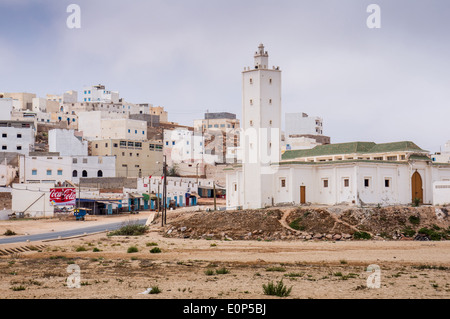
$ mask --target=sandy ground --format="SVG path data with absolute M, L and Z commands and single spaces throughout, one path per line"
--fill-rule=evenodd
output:
M 130 237 L 116 236 L 110 237 L 100 234 L 79 238 L 41 243 L 31 243 L 45 245 L 44 249 L 0 257 L 0 298 L 120 298 L 143 299 L 166 298 L 177 299 L 216 298 L 221 299 L 239 298 L 251 299 L 280 298 L 264 295 L 262 285 L 283 279 L 283 283 L 292 288 L 289 298 L 450 298 L 450 242 L 378 241 L 348 241 L 344 242 L 322 241 L 233 241 L 181 239 L 163 237 L 159 231 L 159 226 L 155 223 L 146 235 Z M 381 271 L 381 288 L 367 289 L 368 265 L 377 264 Z M 79 265 L 81 288 L 68 288 L 67 279 L 70 274 L 66 269 L 72 265 Z M 73 227 L 74 221 L 49 221 L 40 221 L 40 231 Z M 33 233 L 36 228 L 36 221 L 24 221 L 19 231 Z M 82 224 L 115 222 L 121 218 L 125 221 L 130 220 L 128 216 L 86 222 Z M 147 289 L 158 285 L 161 294 L 139 294 Z M 19 221 L 13 221 L 6 225 L 2 221 L 0 231 L 6 227 L 18 226 Z M 161 253 L 151 253 L 151 242 L 161 249 Z M 126 253 L 130 245 L 138 248 L 138 253 Z M 214 272 L 224 267 L 228 270 L 227 275 Z M 178 218 L 179 211 L 169 213 L 170 219 Z M 22 245 L 0 245 L 0 249 Z M 87 251 L 76 252 L 81 245 Z M 145 214 L 140 214 L 132 218 L 142 218 Z M 206 270 L 211 270 L 212 274 L 207 275 Z

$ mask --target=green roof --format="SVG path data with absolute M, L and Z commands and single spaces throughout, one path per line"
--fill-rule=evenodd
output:
M 412 142 L 408 141 L 404 141 L 402 142 L 398 142 L 377 144 L 373 142 L 360 142 L 340 143 L 323 145 L 319 145 L 311 149 L 286 151 L 282 156 L 282 160 L 286 160 L 298 158 L 321 156 L 351 154 L 357 154 L 380 153 L 404 151 L 413 152 L 426 152 Z

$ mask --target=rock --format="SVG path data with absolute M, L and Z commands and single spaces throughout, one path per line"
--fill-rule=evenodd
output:
M 315 233 L 317 234 L 314 234 L 313 238 L 316 239 L 320 239 L 324 236 L 323 235 L 319 233 Z
M 333 238 L 333 235 L 331 234 L 327 234 L 325 237 L 330 240 L 334 239 Z
M 342 237 L 344 239 L 351 239 L 352 237 L 352 235 L 348 234 L 343 234 Z
M 186 231 L 187 227 L 181 227 L 180 230 L 182 232 Z
M 306 238 L 304 239 L 308 240 L 312 239 L 312 236 L 310 235 L 308 235 L 304 237 Z
M 334 240 L 339 240 L 343 237 L 339 234 L 335 234 L 333 237 Z
M 172 229 L 171 229 L 167 231 L 167 234 L 171 234 L 172 233 Z
M 250 232 L 246 235 L 249 237 L 253 236 L 252 235 L 252 233 Z

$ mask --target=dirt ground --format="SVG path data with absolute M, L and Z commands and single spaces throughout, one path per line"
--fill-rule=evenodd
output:
M 347 241 L 281 240 L 266 241 L 262 240 L 201 239 L 169 237 L 163 232 L 157 221 L 146 235 L 138 236 L 108 236 L 104 233 L 66 240 L 0 245 L 0 248 L 39 245 L 45 246 L 35 250 L 0 257 L 0 298 L 28 299 L 39 298 L 161 299 L 215 299 L 251 299 L 280 298 L 265 295 L 262 286 L 272 281 L 276 282 L 282 279 L 284 284 L 292 288 L 289 298 L 345 298 L 417 298 L 450 298 L 450 241 L 418 241 L 382 240 Z M 14 226 L 14 231 L 21 234 L 39 231 L 70 229 L 81 222 L 52 220 L 38 221 L 1 221 L 0 232 Z M 368 266 L 375 264 L 381 268 L 381 288 L 367 288 L 367 279 L 370 273 L 366 271 Z M 73 264 L 80 267 L 80 288 L 67 287 L 68 270 Z M 179 210 L 168 213 L 168 224 L 193 217 L 196 213 Z M 120 220 L 127 222 L 145 215 L 135 215 L 86 221 L 83 226 Z M 140 294 L 148 288 L 156 286 L 162 291 L 158 294 Z M 126 252 L 130 246 L 137 246 L 138 252 L 133 253 Z M 160 248 L 161 253 L 149 253 L 154 246 Z M 229 271 L 225 274 L 219 274 L 222 268 Z

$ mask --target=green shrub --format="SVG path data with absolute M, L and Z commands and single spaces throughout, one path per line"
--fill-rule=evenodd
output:
M 159 247 L 155 247 L 151 249 L 150 252 L 151 253 L 161 253 L 161 249 Z
M 289 274 L 284 274 L 285 277 L 291 277 L 289 278 L 299 277 L 303 277 L 304 275 L 304 273 L 287 273 Z
M 219 269 L 216 269 L 216 274 L 228 274 L 229 272 L 229 270 L 224 267 L 223 267 Z
M 25 287 L 21 285 L 22 286 L 15 286 L 10 288 L 14 291 L 22 291 L 27 289 Z
M 143 235 L 148 230 L 148 226 L 144 225 L 136 224 L 130 224 L 124 226 L 117 230 L 108 233 L 108 236 L 136 236 Z
M 17 234 L 15 232 L 10 230 L 11 229 L 7 229 L 4 233 L 3 235 L 6 236 L 13 236 Z
M 286 270 L 285 268 L 281 267 L 270 267 L 266 269 L 266 271 L 281 272 L 285 272 Z
M 307 228 L 305 226 L 300 224 L 300 223 L 302 219 L 303 218 L 298 218 L 296 219 L 289 224 L 290 227 L 296 230 L 303 231 Z
M 356 239 L 362 239 L 366 240 L 371 239 L 371 235 L 366 232 L 362 231 L 360 232 L 356 232 L 353 234 L 353 238 Z
M 420 205 L 421 199 L 419 198 L 414 198 L 413 201 L 412 205 L 415 207 L 418 207 Z
M 409 218 L 409 222 L 414 225 L 416 225 L 420 224 L 420 217 L 418 216 L 410 216 Z
M 430 239 L 430 240 L 434 241 L 438 241 L 442 239 L 443 234 L 440 233 L 432 229 L 429 229 L 425 227 L 419 230 L 418 233 L 421 234 L 427 235 Z
M 93 247 L 93 252 L 100 252 L 101 250 L 96 247 L 94 249 Z
M 128 248 L 127 253 L 134 253 L 138 252 L 138 248 L 136 246 L 132 246 Z
M 158 294 L 162 292 L 158 286 L 153 286 L 152 288 L 151 286 L 151 291 L 148 293 L 153 294 Z
M 209 276 L 214 275 L 214 270 L 212 269 L 207 269 L 205 272 L 206 275 Z
M 149 242 L 151 243 L 146 243 L 147 248 L 148 247 L 151 246 L 158 246 L 158 244 L 153 242 Z
M 76 252 L 88 251 L 87 250 L 85 247 L 81 246 L 80 246 L 76 248 Z
M 263 290 L 265 295 L 272 295 L 280 297 L 286 297 L 290 295 L 292 288 L 293 287 L 288 288 L 284 285 L 282 280 L 281 280 L 275 285 L 272 281 L 267 284 L 268 285 L 263 284 Z

